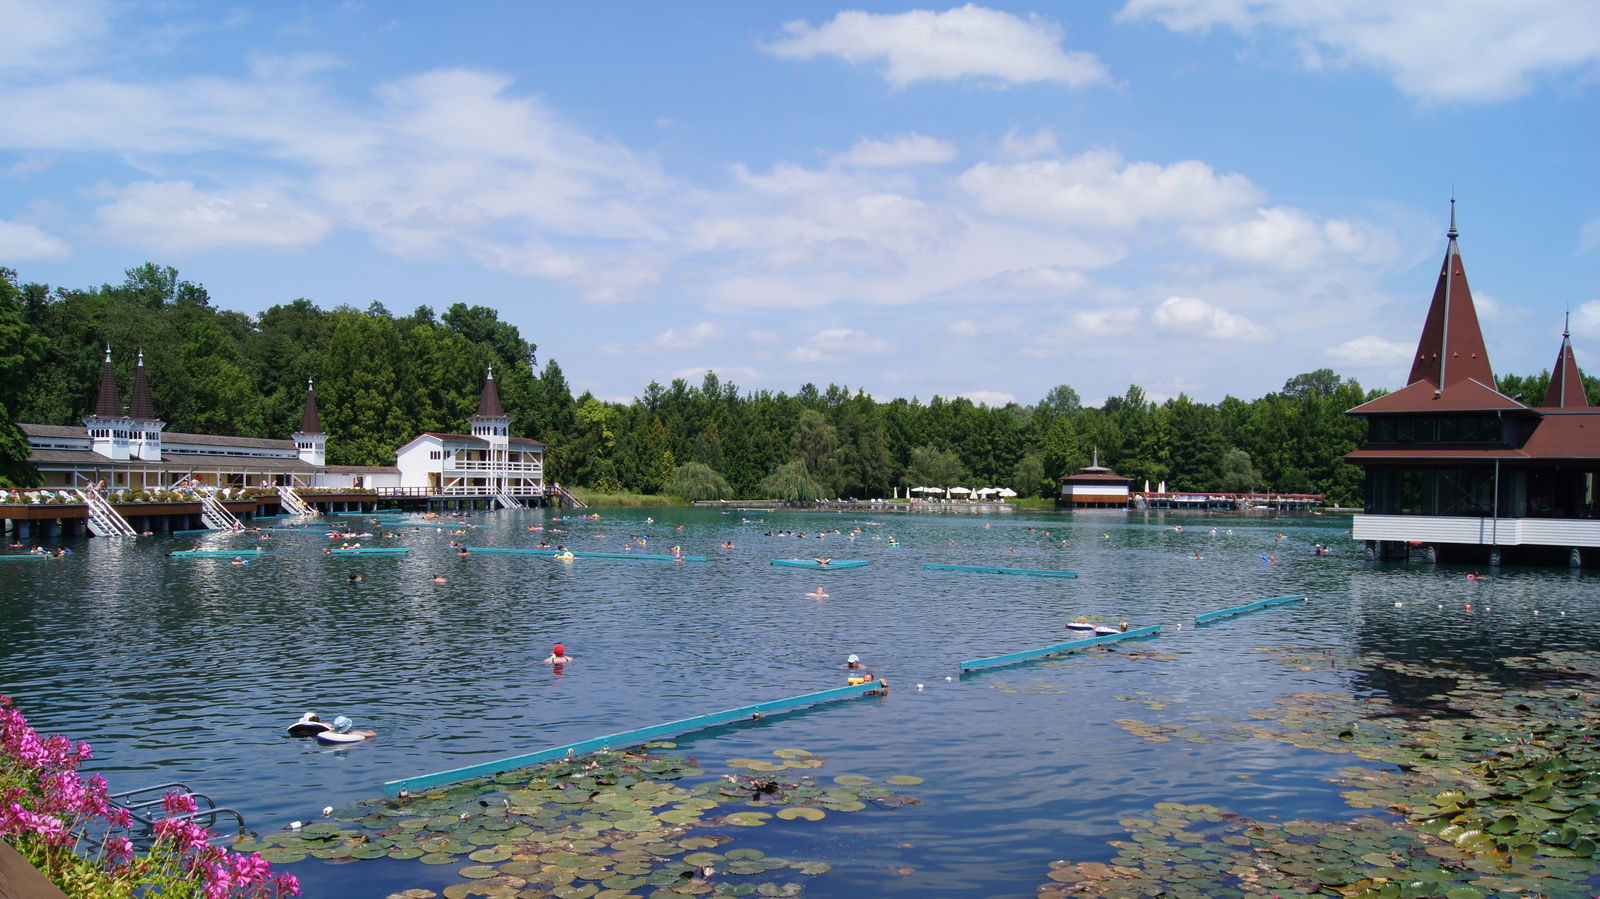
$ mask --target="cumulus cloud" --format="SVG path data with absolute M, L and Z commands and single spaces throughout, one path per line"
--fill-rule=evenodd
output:
M 953 143 L 914 133 L 886 141 L 862 138 L 848 151 L 831 157 L 832 164 L 843 166 L 892 168 L 912 165 L 938 163 L 949 161 L 957 156 L 957 149 Z
M 229 247 L 291 247 L 320 241 L 332 228 L 327 216 L 305 208 L 271 187 L 221 193 L 207 193 L 196 189 L 190 181 L 139 182 L 121 188 L 104 187 L 99 193 L 112 201 L 97 208 L 95 215 L 109 238 L 120 243 L 163 252 Z
M 1264 342 L 1273 338 L 1273 331 L 1244 317 L 1197 298 L 1174 296 L 1164 301 L 1151 313 L 1150 320 L 1159 329 L 1175 336 L 1220 341 L 1245 342 Z
M 1584 303 L 1571 312 L 1571 328 L 1574 333 L 1588 337 L 1595 337 L 1600 336 L 1600 300 L 1591 300 Z
M 1398 343 L 1373 335 L 1368 335 L 1352 339 L 1326 351 L 1328 357 L 1338 362 L 1351 365 L 1388 368 L 1401 366 L 1409 362 L 1415 345 Z
M 985 211 L 999 215 L 1070 225 L 1127 228 L 1143 222 L 1210 221 L 1257 204 L 1265 193 L 1243 175 L 1218 175 L 1210 166 L 1198 161 L 1184 161 L 1165 166 L 1151 162 L 1128 162 L 1116 151 L 1101 148 L 1071 158 L 1058 158 L 1006 165 L 979 162 L 960 177 L 959 183 Z
M 724 338 L 727 333 L 714 322 L 704 321 L 684 328 L 669 328 L 646 341 L 631 343 L 614 343 L 603 345 L 599 351 L 608 355 L 628 355 L 657 352 L 699 349 Z
M 41 260 L 62 260 L 70 257 L 70 248 L 65 242 L 34 225 L 0 220 L 0 259 L 17 262 Z
M 0 52 L 0 69 L 36 70 L 40 67 L 59 64 L 63 53 L 81 46 L 84 40 L 104 34 L 108 29 L 105 4 L 96 0 L 55 0 L 45 3 L 22 0 L 0 0 L 0 22 L 4 22 L 6 34 L 4 52 Z
M 1072 333 L 1098 337 L 1117 336 L 1131 332 L 1139 320 L 1139 311 L 1134 308 L 1108 308 L 1095 310 L 1080 310 L 1073 313 L 1070 318 Z
M 1045 127 L 1031 134 L 1022 134 L 1019 130 L 1014 128 L 1003 137 L 1000 146 L 1002 154 L 1014 160 L 1029 161 L 1040 157 L 1060 154 L 1060 149 L 1053 127 Z
M 869 354 L 882 354 L 895 352 L 896 348 L 886 340 L 875 338 L 859 330 L 844 328 L 822 330 L 807 340 L 803 344 L 788 351 L 783 357 L 786 361 L 807 363 L 829 361 L 840 361 L 852 355 Z
M 1389 255 L 1398 244 L 1393 241 L 1385 241 L 1364 223 L 1333 219 L 1318 223 L 1303 211 L 1287 207 L 1256 209 L 1253 216 L 1241 221 L 1189 228 L 1184 232 L 1191 241 L 1229 258 L 1268 268 L 1298 271 L 1322 264 L 1331 258 L 1373 263 Z
M 1196 32 L 1222 26 L 1244 33 L 1279 31 L 1305 43 L 1304 64 L 1313 70 L 1326 64 L 1367 66 L 1387 74 L 1403 93 L 1430 101 L 1495 101 L 1528 93 L 1539 76 L 1573 70 L 1592 70 L 1600 59 L 1600 14 L 1591 0 L 1526 0 L 1511 4 L 1496 0 L 1467 0 L 1446 4 L 1425 0 L 1129 0 L 1118 18 L 1125 20 L 1150 18 L 1175 31 Z
M 855 64 L 883 61 L 883 76 L 898 90 L 921 80 L 953 81 L 970 78 L 1010 85 L 1046 81 L 1080 87 L 1109 79 L 1105 67 L 1093 53 L 1063 50 L 1064 31 L 1059 24 L 1037 15 L 1026 18 L 970 4 L 943 12 L 919 10 L 895 14 L 873 14 L 858 10 L 842 12 L 818 27 L 800 19 L 785 24 L 786 37 L 761 46 L 765 51 L 782 58 L 809 60 L 820 55 L 833 55 Z
M 998 391 L 982 390 L 975 390 L 962 393 L 957 395 L 971 401 L 976 404 L 996 408 L 1002 408 L 1016 401 L 1015 395 Z
M 1580 246 L 1579 253 L 1586 253 L 1600 247 L 1600 218 L 1585 223 L 1580 229 L 1579 240 Z

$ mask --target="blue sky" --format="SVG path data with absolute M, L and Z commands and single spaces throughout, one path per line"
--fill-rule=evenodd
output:
M 1441 258 L 1453 189 L 1463 250 L 1497 373 L 1534 373 L 1552 364 L 1568 308 L 1580 364 L 1600 374 L 1600 6 L 1589 0 L 1173 0 L 948 6 L 716 3 L 199 3 L 0 0 L 0 261 L 28 280 L 75 287 L 121 281 L 123 270 L 147 260 L 175 266 L 225 307 L 253 313 L 303 296 L 323 306 L 488 304 L 561 363 L 575 389 L 624 400 L 653 380 L 698 379 L 707 368 L 747 389 L 839 383 L 882 397 L 966 396 L 989 403 L 1036 402 L 1055 384 L 1071 384 L 1093 405 L 1137 382 L 1153 397 L 1259 397 L 1300 372 L 1328 366 L 1371 387 L 1401 387 Z

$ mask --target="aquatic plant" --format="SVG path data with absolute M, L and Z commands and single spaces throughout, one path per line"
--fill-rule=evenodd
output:
M 738 758 L 725 762 L 734 773 L 713 775 L 692 758 L 646 751 L 676 748 L 664 741 L 639 750 L 595 753 L 509 772 L 487 779 L 390 799 L 358 803 L 297 832 L 267 835 L 235 846 L 259 851 L 269 860 L 287 863 L 314 857 L 336 864 L 386 857 L 454 870 L 464 880 L 441 888 L 445 899 L 485 896 L 619 899 L 623 897 L 736 896 L 799 896 L 802 883 L 767 878 L 788 875 L 816 876 L 832 870 L 826 861 L 777 859 L 753 848 L 732 846 L 737 829 L 767 826 L 800 826 L 840 814 L 917 804 L 890 787 L 922 784 L 922 779 L 902 774 L 876 784 L 868 776 L 844 774 L 824 780 L 809 773 L 824 766 L 824 758 L 800 749 L 776 749 L 770 759 Z M 435 892 L 418 888 L 394 894 L 401 899 L 428 899 Z
M 77 767 L 92 757 L 91 745 L 58 735 L 41 738 L 7 696 L 0 695 L 0 836 L 68 895 L 80 899 L 113 899 L 156 894 L 173 899 L 270 899 L 300 895 L 298 880 L 287 874 L 272 874 L 270 864 L 257 855 L 241 855 L 213 845 L 214 834 L 183 816 L 196 811 L 193 797 L 175 791 L 164 798 L 165 817 L 156 820 L 151 834 L 138 834 L 141 847 L 136 849 L 131 815 L 110 801 L 105 780 L 101 776 L 81 777 Z

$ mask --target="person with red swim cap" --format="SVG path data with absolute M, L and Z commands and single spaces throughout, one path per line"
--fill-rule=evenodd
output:
M 543 661 L 548 664 L 559 665 L 573 661 L 573 657 L 567 656 L 563 645 L 558 643 L 553 647 L 552 654 Z

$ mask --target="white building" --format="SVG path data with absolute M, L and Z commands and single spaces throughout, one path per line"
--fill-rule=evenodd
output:
M 507 504 L 546 496 L 543 468 L 543 442 L 509 436 L 510 419 L 504 411 L 490 369 L 476 414 L 468 418 L 471 434 L 425 432 L 399 448 L 395 454 L 401 492 L 414 495 L 474 497 L 489 496 L 503 497 Z

